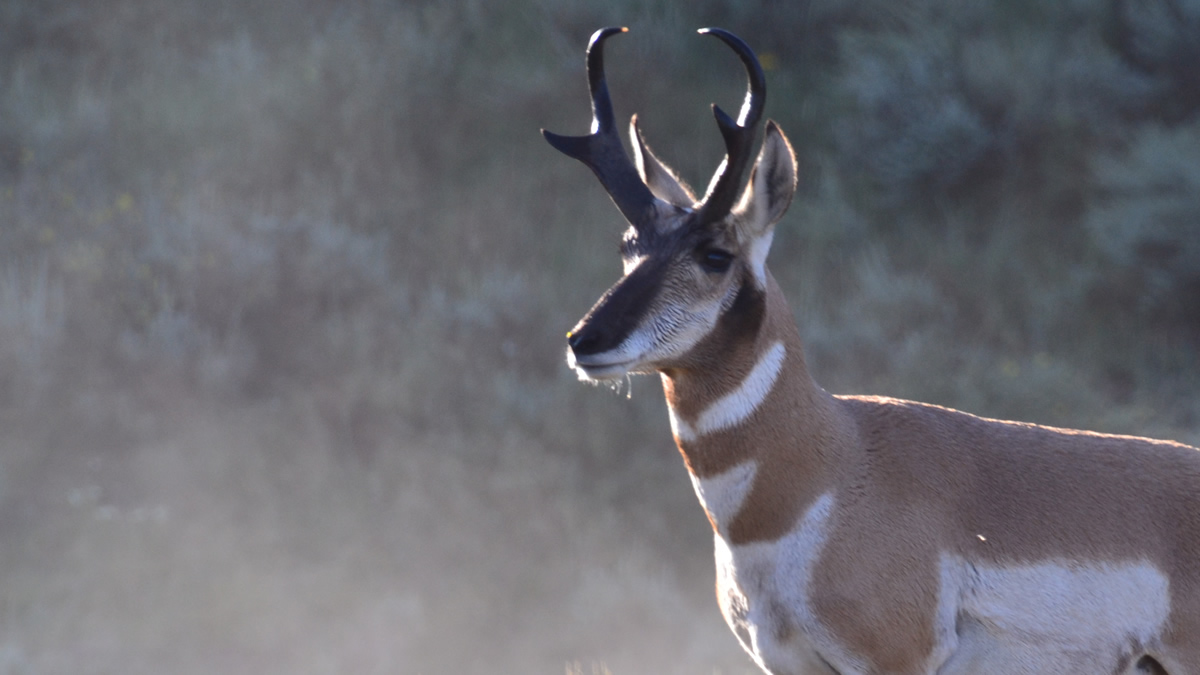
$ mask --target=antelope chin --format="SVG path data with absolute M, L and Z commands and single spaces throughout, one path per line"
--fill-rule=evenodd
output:
M 616 364 L 607 366 L 576 366 L 575 370 L 578 376 L 581 381 L 597 382 L 612 381 L 621 379 L 631 372 L 627 364 Z
M 638 363 L 637 359 L 620 361 L 605 361 L 592 357 L 577 358 L 572 351 L 568 349 L 567 356 L 568 366 L 574 370 L 581 381 L 597 382 L 617 380 L 625 377 L 636 370 L 634 366 Z

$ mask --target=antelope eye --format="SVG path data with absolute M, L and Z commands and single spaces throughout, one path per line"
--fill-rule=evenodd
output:
M 713 273 L 722 273 L 728 270 L 733 259 L 733 255 L 726 251 L 714 248 L 703 249 L 699 253 L 699 263 L 706 272 Z

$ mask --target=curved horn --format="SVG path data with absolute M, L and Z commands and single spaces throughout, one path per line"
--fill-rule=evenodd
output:
M 592 36 L 587 51 L 587 72 L 592 103 L 593 119 L 590 136 L 565 136 L 542 130 L 543 135 L 550 144 L 561 152 L 582 162 L 594 172 L 626 219 L 638 230 L 652 223 L 658 200 L 642 181 L 623 146 L 616 125 L 603 67 L 603 42 L 612 35 L 627 32 L 625 27 L 607 27 L 596 31 Z
M 745 66 L 749 81 L 747 94 L 736 121 L 729 117 L 719 106 L 713 105 L 713 112 L 726 146 L 726 156 L 712 178 L 704 198 L 698 209 L 698 222 L 713 222 L 725 217 L 732 209 L 738 197 L 746 169 L 750 165 L 753 155 L 753 147 L 766 96 L 765 76 L 760 63 L 748 45 L 734 34 L 719 28 L 705 28 L 699 30 L 699 34 L 710 34 L 720 39 L 735 51 Z

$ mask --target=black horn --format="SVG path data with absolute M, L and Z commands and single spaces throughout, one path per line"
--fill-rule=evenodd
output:
M 623 146 L 616 126 L 611 100 L 605 78 L 603 62 L 603 43 L 608 37 L 628 31 L 623 27 L 607 27 L 597 31 L 592 35 L 587 52 L 587 72 L 592 103 L 593 118 L 591 134 L 586 136 L 565 136 L 542 130 L 543 135 L 550 144 L 561 152 L 582 162 L 594 172 L 626 219 L 636 228 L 652 227 L 658 201 L 641 179 Z
M 729 117 L 719 106 L 713 105 L 713 112 L 726 146 L 726 157 L 713 176 L 698 211 L 698 222 L 712 222 L 722 219 L 730 212 L 738 198 L 746 170 L 752 160 L 758 123 L 761 118 L 766 95 L 765 75 L 760 63 L 748 45 L 734 34 L 719 28 L 703 28 L 698 33 L 712 35 L 720 39 L 735 51 L 745 66 L 749 81 L 747 94 L 736 121 Z

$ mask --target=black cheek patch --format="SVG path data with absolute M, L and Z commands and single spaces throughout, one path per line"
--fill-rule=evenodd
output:
M 757 286 L 754 280 L 745 275 L 741 281 L 741 285 L 731 306 L 723 313 L 718 322 L 717 331 L 728 334 L 733 339 L 756 335 L 761 327 L 765 317 L 766 309 L 766 301 L 765 292 Z
M 692 353 L 692 357 L 703 363 L 722 359 L 740 344 L 746 341 L 753 340 L 762 327 L 766 314 L 766 292 L 759 288 L 747 270 L 741 280 L 740 286 L 732 304 L 719 318 L 712 332 L 700 341 Z

